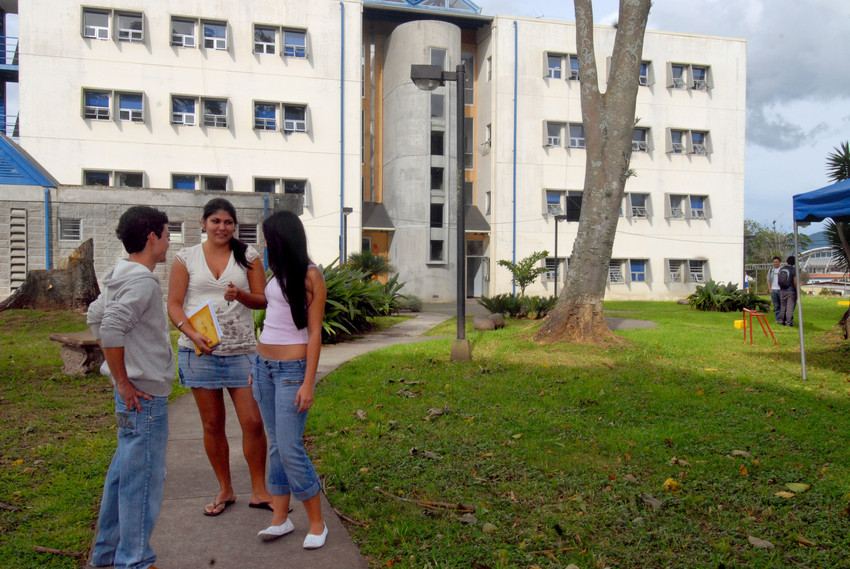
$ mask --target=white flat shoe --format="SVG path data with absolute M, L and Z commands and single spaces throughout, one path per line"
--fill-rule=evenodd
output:
M 327 526 L 325 524 L 322 534 L 317 535 L 308 533 L 305 538 L 303 544 L 303 549 L 317 549 L 323 546 L 325 543 L 328 532 Z
M 275 526 L 270 526 L 267 528 L 258 532 L 258 538 L 262 541 L 268 541 L 276 539 L 295 530 L 294 524 L 288 518 L 283 524 Z

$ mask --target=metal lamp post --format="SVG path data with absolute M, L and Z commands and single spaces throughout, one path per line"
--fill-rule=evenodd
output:
M 457 174 L 456 179 L 457 223 L 457 337 L 452 344 L 451 357 L 452 361 L 471 361 L 471 346 L 465 335 L 465 297 L 466 293 L 465 264 L 465 227 L 464 204 L 464 172 L 463 153 L 465 148 L 464 131 L 465 96 L 465 70 L 463 65 L 457 65 L 454 72 L 443 71 L 440 65 L 411 65 L 411 79 L 419 89 L 430 91 L 450 81 L 456 82 L 457 122 L 456 152 Z
M 566 215 L 554 215 L 555 227 L 555 244 L 554 248 L 555 264 L 555 276 L 554 295 L 557 299 L 558 281 L 559 276 L 558 243 L 558 222 L 568 219 Z

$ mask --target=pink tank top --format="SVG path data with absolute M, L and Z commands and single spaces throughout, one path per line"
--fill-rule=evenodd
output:
M 266 283 L 265 294 L 267 302 L 266 315 L 263 329 L 260 336 L 260 342 L 267 345 L 292 345 L 307 344 L 308 340 L 307 326 L 300 330 L 296 327 L 292 317 L 290 306 L 282 291 L 277 278 L 273 277 Z M 316 266 L 311 264 L 308 268 L 314 267 Z

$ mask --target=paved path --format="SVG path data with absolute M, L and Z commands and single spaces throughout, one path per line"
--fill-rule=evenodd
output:
M 297 529 L 292 534 L 270 542 L 260 542 L 255 535 L 270 523 L 271 512 L 248 508 L 251 490 L 248 469 L 242 454 L 241 433 L 232 404 L 227 396 L 227 427 L 233 483 L 239 499 L 218 517 L 202 516 L 203 506 L 218 494 L 218 485 L 204 451 L 200 419 L 193 397 L 187 394 L 170 404 L 167 478 L 162 508 L 152 538 L 152 546 L 157 554 L 156 566 L 161 569 L 365 569 L 369 567 L 322 493 L 322 508 L 329 533 L 325 547 L 312 551 L 305 551 L 301 546 L 309 524 L 301 503 L 293 500 L 294 511 L 289 515 Z M 423 333 L 450 317 L 451 313 L 424 312 L 392 327 L 351 342 L 323 347 L 317 377 L 323 377 L 351 358 L 390 345 L 420 341 Z

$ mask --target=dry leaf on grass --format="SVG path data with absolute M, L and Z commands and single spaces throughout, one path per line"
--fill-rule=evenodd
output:
M 773 549 L 774 545 L 771 542 L 757 538 L 752 536 L 748 536 L 748 542 L 755 547 L 762 549 Z
M 798 493 L 802 493 L 808 490 L 812 485 L 801 483 L 786 483 L 785 486 L 793 492 Z
M 794 493 L 783 491 L 779 491 L 775 493 L 775 496 L 788 499 L 792 498 L 796 495 Z
M 732 456 L 742 457 L 747 458 L 751 458 L 752 456 L 749 452 L 741 450 L 733 450 L 731 453 Z

